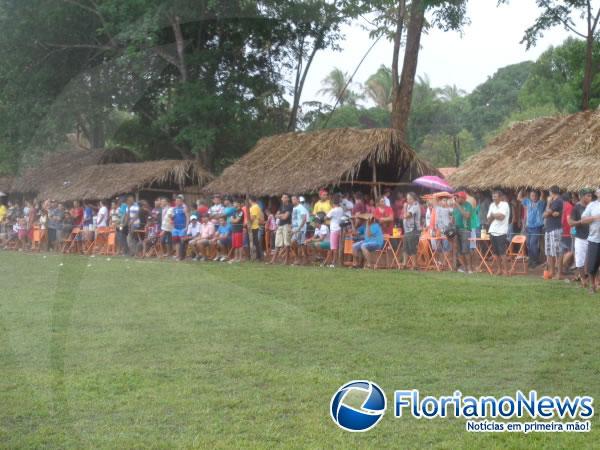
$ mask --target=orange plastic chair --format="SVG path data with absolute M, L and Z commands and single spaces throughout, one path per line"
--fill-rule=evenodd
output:
M 41 251 L 41 246 L 42 242 L 46 240 L 46 230 L 42 230 L 42 229 L 38 227 L 34 227 L 33 229 L 32 238 L 31 250 L 34 251 Z
M 352 266 L 353 262 L 353 256 L 352 247 L 354 242 L 351 237 L 344 239 L 343 256 L 343 265 L 346 266 Z
M 509 274 L 528 274 L 528 258 L 526 254 L 526 235 L 515 235 L 512 240 L 507 250 L 506 256 L 507 255 L 510 266 Z M 520 266 L 521 270 L 517 270 Z
M 75 246 L 76 240 L 79 235 L 81 231 L 80 227 L 74 227 L 71 232 L 69 236 L 63 242 L 62 247 L 62 251 L 63 253 L 67 253 L 71 252 L 74 246 Z
M 116 231 L 115 227 L 111 227 L 106 239 L 106 244 L 100 253 L 107 256 L 111 255 L 113 256 L 117 254 Z
M 374 270 L 381 267 L 379 264 L 381 259 L 385 256 L 385 264 L 382 266 L 385 268 L 389 268 L 394 266 L 399 269 L 401 265 L 399 261 L 391 243 L 391 236 L 385 234 L 384 239 L 384 245 L 382 249 L 376 251 L 377 257 L 374 266 Z M 391 252 L 392 259 L 391 264 L 389 257 Z

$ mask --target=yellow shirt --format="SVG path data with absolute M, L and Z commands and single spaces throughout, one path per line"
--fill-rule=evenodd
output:
M 327 214 L 332 208 L 332 206 L 330 200 L 328 200 L 322 201 L 320 200 L 315 203 L 313 210 L 313 215 L 315 215 L 321 212 L 325 214 Z
M 257 204 L 253 204 L 250 208 L 251 226 L 251 230 L 255 230 L 259 229 L 259 225 L 260 219 L 262 216 L 262 211 L 259 205 Z
M 0 205 L 0 222 L 4 221 L 4 220 L 6 217 L 7 213 L 7 209 L 5 205 L 1 204 Z

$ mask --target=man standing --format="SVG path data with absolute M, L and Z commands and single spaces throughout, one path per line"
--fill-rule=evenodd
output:
M 297 246 L 297 258 L 294 264 L 298 263 L 303 264 L 305 263 L 305 245 L 307 226 L 309 216 L 309 212 L 304 205 L 305 201 L 304 197 L 292 196 L 292 203 L 293 207 L 292 216 L 292 242 L 295 242 Z
M 523 192 L 519 192 L 519 199 L 525 208 L 525 218 L 524 220 L 526 228 L 527 244 L 527 249 L 529 260 L 529 267 L 536 267 L 540 262 L 540 236 L 542 235 L 544 222 L 543 215 L 546 208 L 546 202 L 541 200 L 537 191 L 531 191 L 528 198 L 524 198 Z
M 272 258 L 271 263 L 274 263 L 278 255 L 284 254 L 284 265 L 288 263 L 290 247 L 291 245 L 291 222 L 293 209 L 288 195 L 284 194 L 281 199 L 281 204 L 276 216 L 278 224 L 275 241 L 276 251 Z
M 582 215 L 581 223 L 589 225 L 589 227 L 587 261 L 587 268 L 589 276 L 590 289 L 590 293 L 595 293 L 597 289 L 597 276 L 600 265 L 600 199 L 600 188 L 596 188 L 596 194 L 597 200 L 589 203 Z
M 329 199 L 329 195 L 327 189 L 321 189 L 319 192 L 319 200 L 315 204 L 313 210 L 313 215 L 316 215 L 321 212 L 326 215 L 332 208 L 332 205 Z
M 582 219 L 583 213 L 592 200 L 592 189 L 582 189 L 579 194 L 580 198 L 579 202 L 574 206 L 568 219 L 568 225 L 575 228 L 574 241 L 574 247 L 575 265 L 577 273 L 577 278 L 585 289 L 586 285 L 587 272 L 585 269 L 588 244 L 589 224 L 583 224 Z
M 489 224 L 489 233 L 491 236 L 491 241 L 494 258 L 494 263 L 499 264 L 495 275 L 508 275 L 506 267 L 506 260 L 507 238 L 509 226 L 509 222 L 510 208 L 507 202 L 502 201 L 503 195 L 501 191 L 494 191 L 492 195 L 492 202 L 489 207 L 487 215 L 487 220 Z
M 264 218 L 263 211 L 257 201 L 256 197 L 250 195 L 250 206 L 249 213 L 250 219 L 248 224 L 251 228 L 251 233 L 253 245 L 255 250 L 256 258 L 259 262 L 263 260 L 263 245 L 259 236 L 260 228 L 261 224 L 264 223 Z
M 547 268 L 550 274 L 550 278 L 553 278 L 556 272 L 556 279 L 561 280 L 562 264 L 562 251 L 561 247 L 562 227 L 562 221 L 563 201 L 560 195 L 560 189 L 557 185 L 550 188 L 550 197 L 543 215 L 545 220 L 544 223 L 545 251 L 547 259 Z
M 453 216 L 457 231 L 457 247 L 456 251 L 457 257 L 462 267 L 457 270 L 460 272 L 472 273 L 470 245 L 469 239 L 471 235 L 471 218 L 474 212 L 473 207 L 467 200 L 467 196 L 466 192 L 457 192 L 455 200 L 455 207 L 453 211 Z

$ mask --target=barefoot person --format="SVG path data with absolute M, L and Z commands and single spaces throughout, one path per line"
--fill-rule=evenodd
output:
M 492 202 L 489 207 L 487 217 L 489 225 L 489 233 L 491 236 L 491 240 L 493 255 L 493 264 L 497 265 L 496 274 L 508 275 L 507 269 L 506 258 L 507 240 L 510 209 L 508 203 L 502 200 L 503 196 L 502 192 L 498 191 L 494 191 L 492 195 Z
M 548 200 L 547 206 L 544 212 L 545 246 L 545 251 L 547 259 L 547 269 L 550 274 L 550 278 L 556 277 L 559 281 L 561 279 L 562 265 L 562 250 L 561 246 L 562 230 L 562 223 L 563 201 L 560 195 L 560 189 L 557 185 L 550 188 L 550 196 Z

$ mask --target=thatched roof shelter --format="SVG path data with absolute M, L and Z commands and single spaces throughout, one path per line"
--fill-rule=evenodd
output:
M 594 111 L 559 117 L 551 117 L 517 123 L 492 141 L 484 150 L 468 159 L 462 167 L 448 179 L 453 187 L 461 187 L 477 190 L 487 190 L 495 188 L 516 189 L 526 188 L 547 189 L 556 184 L 564 190 L 575 191 L 587 186 L 599 186 L 600 180 L 600 112 Z
M 138 157 L 130 151 L 122 148 L 89 150 L 79 148 L 72 150 L 51 152 L 43 156 L 35 166 L 24 168 L 13 184 L 11 192 L 16 193 L 39 193 L 49 186 L 62 182 L 72 176 L 84 167 L 115 163 L 128 163 L 138 161 Z
M 301 132 L 289 133 L 261 139 L 251 151 L 225 170 L 223 174 L 205 188 L 206 192 L 230 194 L 277 195 L 284 193 L 306 193 L 313 192 L 324 186 L 331 186 L 357 184 L 372 185 L 376 183 L 392 185 L 404 182 L 407 183 L 422 175 L 440 174 L 433 166 L 418 157 L 414 151 L 403 141 L 394 129 L 331 129 L 313 132 Z
M 188 160 L 162 160 L 136 163 L 108 164 L 87 166 L 73 172 L 62 179 L 53 178 L 53 182 L 45 184 L 38 194 L 38 198 L 51 198 L 61 202 L 81 199 L 88 200 L 108 199 L 123 194 L 147 190 L 160 191 L 168 191 L 173 188 L 182 191 L 187 187 L 194 186 L 197 190 L 215 177 L 197 162 Z

